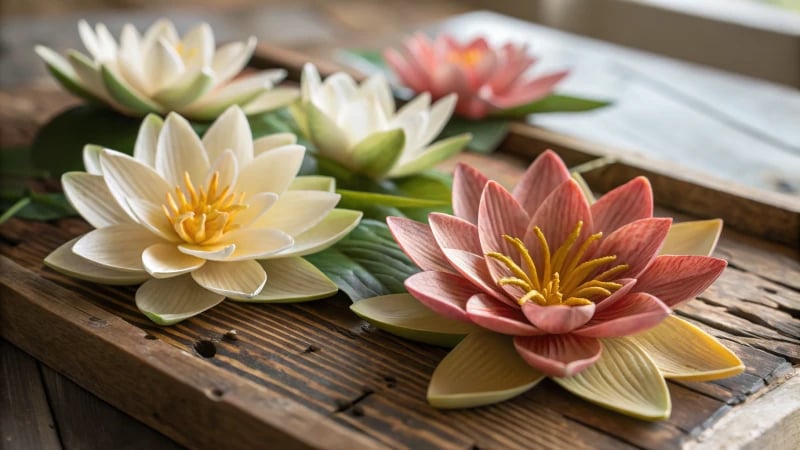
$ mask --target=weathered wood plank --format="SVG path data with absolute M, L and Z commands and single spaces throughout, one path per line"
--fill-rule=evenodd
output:
M 0 345 L 0 394 L 0 447 L 7 450 L 26 450 L 31 449 L 58 450 L 62 448 L 49 405 L 36 360 L 2 339 Z
M 42 366 L 42 372 L 55 419 L 65 448 L 72 450 L 87 449 L 124 449 L 177 450 L 183 448 L 151 428 L 144 425 L 87 392 L 74 383 L 46 366 Z
M 282 448 L 376 448 L 377 443 L 344 429 L 288 399 L 278 396 L 251 382 L 236 377 L 159 340 L 147 338 L 146 333 L 84 300 L 76 294 L 43 279 L 4 256 L 0 258 L 0 291 L 4 300 L 0 304 L 0 330 L 3 336 L 44 362 L 71 377 L 112 404 L 187 446 L 209 448 L 235 447 L 256 448 L 268 442 Z M 34 338 L 43 329 L 47 329 L 47 339 Z

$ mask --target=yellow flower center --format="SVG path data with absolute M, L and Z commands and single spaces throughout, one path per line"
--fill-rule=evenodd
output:
M 483 52 L 477 49 L 470 49 L 472 50 L 458 51 L 450 51 L 447 56 L 447 62 L 457 64 L 467 67 L 473 67 L 480 62 L 483 57 Z
M 177 42 L 174 47 L 179 56 L 184 60 L 188 60 L 193 58 L 197 55 L 198 51 L 197 47 L 191 47 L 187 49 L 183 42 Z
M 520 255 L 524 269 L 508 256 L 497 252 L 491 252 L 486 255 L 503 264 L 513 275 L 499 279 L 496 283 L 500 286 L 513 285 L 521 288 L 526 292 L 517 300 L 520 305 L 532 300 L 542 306 L 561 305 L 576 306 L 587 305 L 606 297 L 622 287 L 622 284 L 606 280 L 630 267 L 626 264 L 619 264 L 595 276 L 587 278 L 599 268 L 616 260 L 616 255 L 604 256 L 581 262 L 586 251 L 592 243 L 601 239 L 602 233 L 595 233 L 583 241 L 574 252 L 583 224 L 580 220 L 564 243 L 552 255 L 544 235 L 539 227 L 534 227 L 534 233 L 538 239 L 542 253 L 542 266 L 537 268 L 525 244 L 518 238 L 503 235 L 504 239 L 518 250 Z
M 220 189 L 219 184 L 219 172 L 214 173 L 206 188 L 197 190 L 192 184 L 189 174 L 185 171 L 184 176 L 185 192 L 180 186 L 176 186 L 174 196 L 169 191 L 166 195 L 166 203 L 162 205 L 163 211 L 179 237 L 187 243 L 201 245 L 210 245 L 219 241 L 224 234 L 240 226 L 234 223 L 234 219 L 239 211 L 245 209 L 249 206 L 242 203 L 245 196 L 244 192 L 238 195 L 230 192 L 230 185 Z

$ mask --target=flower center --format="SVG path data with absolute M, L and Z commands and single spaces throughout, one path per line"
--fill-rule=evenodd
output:
M 502 263 L 513 275 L 499 279 L 496 283 L 500 286 L 513 285 L 521 288 L 526 292 L 517 300 L 520 305 L 531 300 L 542 306 L 561 305 L 576 306 L 587 305 L 605 298 L 620 288 L 622 284 L 606 280 L 630 267 L 626 264 L 619 264 L 597 275 L 588 277 L 599 268 L 616 260 L 616 255 L 604 256 L 585 261 L 581 261 L 586 251 L 592 243 L 601 239 L 602 233 L 598 232 L 585 239 L 580 245 L 576 245 L 584 222 L 579 221 L 564 243 L 555 252 L 551 254 L 546 238 L 538 226 L 533 230 L 539 242 L 542 252 L 542 265 L 537 267 L 524 243 L 519 238 L 503 235 L 504 239 L 518 250 L 524 269 L 508 256 L 497 252 L 491 252 L 486 255 Z
M 239 227 L 238 224 L 233 223 L 237 213 L 249 206 L 243 203 L 245 193 L 237 194 L 230 192 L 230 185 L 220 189 L 219 184 L 219 172 L 214 172 L 206 188 L 195 189 L 187 171 L 184 175 L 185 192 L 180 186 L 176 186 L 174 196 L 169 191 L 166 195 L 166 203 L 162 205 L 163 211 L 179 237 L 187 243 L 202 245 L 209 245 L 218 242 L 224 234 Z
M 179 56 L 185 61 L 193 58 L 197 55 L 198 51 L 197 47 L 191 47 L 187 49 L 183 42 L 177 42 L 174 47 Z
M 483 52 L 477 49 L 470 49 L 472 50 L 458 51 L 450 51 L 447 55 L 447 61 L 450 63 L 454 63 L 462 66 L 469 67 L 474 67 L 483 57 Z

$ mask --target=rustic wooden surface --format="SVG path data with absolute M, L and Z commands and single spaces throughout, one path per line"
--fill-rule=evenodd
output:
M 169 329 L 155 326 L 140 314 L 133 304 L 133 289 L 107 287 L 72 280 L 42 267 L 42 257 L 67 239 L 90 229 L 80 219 L 65 219 L 52 224 L 14 220 L 0 227 L 0 253 L 6 257 L 0 276 L 3 298 L 0 327 L 5 338 L 127 412 L 184 445 L 201 446 L 203 431 L 224 429 L 232 423 L 210 419 L 221 415 L 243 429 L 265 430 L 254 424 L 244 427 L 235 419 L 259 414 L 259 407 L 237 403 L 251 398 L 241 392 L 256 392 L 255 398 L 285 398 L 267 411 L 285 414 L 284 408 L 298 408 L 309 421 L 320 417 L 345 440 L 362 438 L 366 446 L 465 448 L 551 447 L 567 445 L 577 448 L 679 448 L 720 418 L 736 412 L 736 405 L 773 388 L 792 374 L 792 365 L 800 363 L 800 266 L 792 249 L 726 230 L 716 253 L 732 262 L 719 281 L 698 300 L 683 307 L 679 313 L 717 336 L 738 353 L 748 367 L 744 374 L 714 383 L 670 383 L 674 409 L 671 420 L 652 425 L 610 413 L 568 395 L 549 381 L 517 399 L 499 405 L 468 411 L 439 412 L 425 405 L 424 394 L 428 378 L 446 350 L 410 343 L 371 328 L 350 313 L 347 300 L 340 297 L 302 305 L 248 305 L 229 302 Z M 507 184 L 513 184 L 526 163 L 512 154 L 489 158 L 465 154 L 463 159 L 480 164 Z M 61 396 L 57 386 L 47 373 L 44 378 L 51 396 Z M 294 439 L 315 439 L 321 432 L 306 433 L 294 428 Z M 240 407 L 211 413 L 227 401 Z M 222 338 L 231 328 L 239 333 L 236 341 Z M 36 105 L 36 97 L 30 90 L 21 96 Z M 224 386 L 222 400 L 214 393 L 215 386 Z M 508 423 L 525 424 L 528 434 Z M 214 357 L 202 357 L 212 345 Z M 64 412 L 51 402 L 53 412 Z M 254 436 L 245 434 L 243 444 Z M 205 413 L 188 413 L 198 408 Z
M 439 444 L 456 448 L 573 444 L 577 449 L 592 446 L 613 448 L 652 447 L 677 448 L 720 419 L 734 417 L 744 402 L 771 390 L 792 374 L 792 365 L 800 363 L 798 321 L 800 314 L 800 278 L 796 250 L 726 230 L 716 254 L 732 263 L 718 284 L 680 313 L 719 336 L 748 363 L 748 373 L 716 383 L 671 383 L 676 408 L 671 421 L 660 424 L 645 424 L 604 412 L 566 395 L 549 382 L 513 402 L 472 412 L 440 413 L 430 410 L 424 402 L 425 383 L 444 350 L 404 342 L 368 327 L 348 313 L 346 299 L 332 299 L 303 306 L 255 307 L 230 303 L 178 327 L 163 330 L 146 321 L 132 306 L 132 289 L 107 288 L 66 279 L 41 267 L 41 258 L 62 240 L 86 230 L 86 224 L 75 219 L 49 224 L 33 224 L 17 221 L 0 227 L 0 254 L 10 256 L 16 264 L 10 274 L 25 274 L 32 269 L 38 285 L 49 279 L 76 301 L 67 303 L 68 311 L 87 306 L 112 319 L 109 323 L 145 332 L 134 337 L 157 342 L 184 358 L 190 354 L 203 367 L 216 366 L 253 390 L 261 387 L 291 398 L 294 405 L 327 417 L 372 444 L 422 446 Z M 2 345 L 4 388 L 0 413 L 3 448 L 16 448 L 10 442 L 41 442 L 41 448 L 99 448 L 103 447 L 173 449 L 177 444 L 133 420 L 12 346 Z M 311 40 L 291 43 L 315 55 L 330 55 L 332 42 L 351 47 L 371 36 L 399 30 L 397 17 L 384 17 L 357 1 L 337 1 L 344 9 L 322 6 L 323 15 L 292 14 L 305 29 L 321 23 Z M 24 145 L 52 113 L 75 101 L 46 82 L 14 91 L 0 91 L 0 147 Z M 501 154 L 489 160 L 472 155 L 462 157 L 486 167 L 510 186 L 531 153 L 521 158 Z M 131 409 L 131 399 L 122 398 L 112 402 L 154 428 L 192 446 L 174 425 L 173 413 L 163 419 L 151 410 Z M 100 391 L 94 371 L 97 355 L 83 356 L 73 366 L 57 368 L 111 402 L 115 392 Z M 502 423 L 531 424 L 537 435 L 525 441 L 518 429 L 505 429 L 489 437 L 477 427 Z M 14 342 L 33 341 L 41 352 L 53 350 L 41 324 L 33 324 L 32 331 L 15 336 Z M 437 15 L 429 10 L 408 6 L 420 24 Z M 207 360 L 196 351 L 198 341 L 201 349 L 213 344 L 218 353 Z M 62 400 L 79 406 L 81 413 L 62 420 L 67 410 Z M 119 439 L 111 442 L 85 432 L 93 427 Z M 232 342 L 221 339 L 228 329 L 238 329 L 240 340 Z M 19 277 L 5 280 L 2 289 L 19 289 Z M 8 314 L 0 311 L 0 327 L 8 338 Z M 62 342 L 64 354 L 73 354 L 76 342 Z M 206 15 L 188 15 L 186 23 L 207 19 Z M 132 16 L 145 23 L 155 16 L 146 13 Z M 435 421 L 430 433 L 417 433 L 429 421 Z M 75 17 L 58 20 L 70 22 L 69 36 L 73 36 Z M 439 14 L 453 13 L 457 8 L 441 7 Z M 300 329 L 289 331 L 285 327 L 296 320 Z M 19 411 L 32 411 L 35 417 L 19 417 Z M 28 351 L 47 362 L 32 346 Z M 410 364 L 387 359 L 405 357 Z M 286 19 L 285 9 L 274 16 Z M 4 36 L 10 30 L 3 22 Z M 3 308 L 8 305 L 3 290 Z M 114 319 L 118 314 L 129 322 Z

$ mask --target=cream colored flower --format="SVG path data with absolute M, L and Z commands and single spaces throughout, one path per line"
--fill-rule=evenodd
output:
M 44 60 L 54 77 L 68 90 L 87 99 L 101 102 L 127 115 L 143 116 L 149 113 L 165 114 L 172 111 L 194 120 L 212 120 L 233 104 L 241 106 L 248 115 L 283 107 L 296 99 L 296 89 L 273 88 L 287 73 L 283 70 L 270 70 L 234 79 L 248 62 L 257 43 L 254 37 L 245 42 L 233 42 L 216 49 L 213 32 L 208 24 L 202 22 L 180 38 L 172 22 L 162 19 L 154 23 L 142 36 L 131 23 L 124 26 L 118 43 L 104 24 L 97 24 L 94 31 L 86 21 L 79 22 L 80 37 L 90 56 L 74 50 L 68 51 L 65 58 L 45 46 L 36 46 L 36 52 Z
M 239 107 L 231 107 L 212 125 L 201 140 L 184 118 L 172 112 L 163 122 L 155 115 L 146 118 L 139 132 L 133 157 L 108 149 L 88 145 L 83 152 L 87 172 L 69 172 L 62 177 L 63 188 L 72 205 L 96 229 L 60 247 L 46 258 L 45 263 L 54 269 L 82 279 L 111 284 L 143 284 L 136 293 L 137 307 L 158 324 L 171 324 L 200 313 L 228 297 L 235 300 L 262 302 L 302 301 L 335 294 L 337 288 L 322 273 L 299 256 L 325 249 L 346 235 L 359 222 L 361 212 L 334 209 L 340 195 L 333 193 L 333 181 L 322 177 L 296 177 L 306 149 L 296 144 L 292 134 L 271 135 L 253 141 L 247 119 Z
M 460 135 L 431 144 L 441 131 L 452 114 L 456 101 L 456 95 L 447 96 L 432 105 L 429 93 L 420 95 L 397 111 L 387 79 L 380 75 L 373 76 L 358 86 L 350 76 L 344 73 L 336 73 L 322 81 L 316 67 L 307 63 L 303 70 L 301 91 L 302 101 L 293 111 L 299 126 L 314 145 L 321 156 L 335 161 L 351 170 L 377 179 L 407 176 L 429 168 L 461 150 L 470 138 L 469 134 Z

